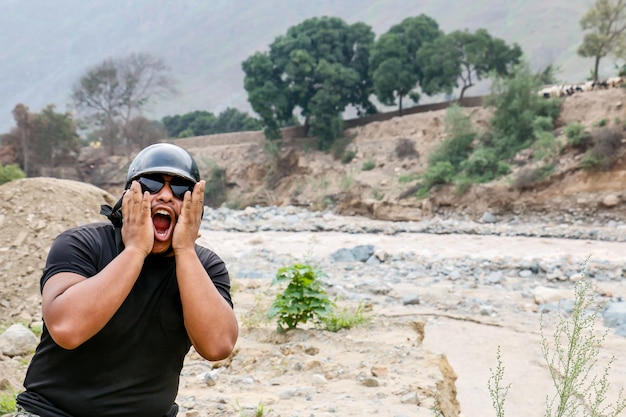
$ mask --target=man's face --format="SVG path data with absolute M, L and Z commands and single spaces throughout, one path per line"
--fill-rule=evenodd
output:
M 151 213 L 154 231 L 154 244 L 151 254 L 165 254 L 170 250 L 171 246 L 174 229 L 182 208 L 184 195 L 187 190 L 192 191 L 194 183 L 185 179 L 162 174 L 151 174 L 137 178 L 143 191 L 149 191 L 151 199 Z

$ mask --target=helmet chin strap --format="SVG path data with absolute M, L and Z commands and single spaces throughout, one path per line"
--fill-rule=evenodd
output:
M 121 211 L 122 201 L 122 196 L 116 203 L 113 207 L 106 205 L 101 205 L 100 213 L 108 218 L 112 223 L 115 227 L 122 228 L 122 215 Z

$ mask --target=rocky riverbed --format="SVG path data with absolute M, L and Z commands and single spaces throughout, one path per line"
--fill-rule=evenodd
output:
M 435 218 L 419 222 L 389 222 L 335 215 L 331 212 L 312 212 L 296 207 L 250 207 L 244 210 L 206 209 L 199 243 L 213 249 L 225 260 L 233 277 L 233 297 L 242 332 L 234 355 L 226 361 L 208 363 L 191 351 L 182 374 L 179 398 L 182 416 L 360 416 L 374 413 L 383 416 L 432 416 L 436 396 L 446 416 L 480 417 L 493 414 L 487 384 L 500 347 L 505 368 L 505 382 L 513 384 L 507 400 L 507 417 L 544 415 L 546 394 L 554 391 L 541 349 L 540 321 L 549 332 L 558 321 L 559 311 L 567 313 L 574 301 L 574 285 L 586 273 L 598 302 L 607 303 L 597 324 L 599 334 L 607 331 L 599 363 L 616 357 L 611 370 L 609 400 L 614 400 L 626 374 L 626 332 L 624 327 L 626 287 L 624 283 L 626 224 L 617 219 L 599 218 L 592 222 L 574 218 L 499 218 L 488 213 L 477 219 Z M 326 274 L 322 282 L 339 307 L 351 311 L 361 306 L 370 320 L 365 325 L 335 333 L 307 326 L 281 335 L 264 314 L 279 289 L 269 285 L 278 268 L 297 262 L 311 263 Z M 4 356 L 0 360 L 3 379 L 20 381 L 29 355 Z M 39 320 L 37 316 L 14 313 L 13 317 L 30 318 L 31 325 Z

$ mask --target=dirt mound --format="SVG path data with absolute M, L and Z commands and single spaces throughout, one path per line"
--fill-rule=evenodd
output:
M 61 231 L 80 224 L 106 220 L 99 212 L 101 204 L 114 204 L 116 200 L 111 194 L 92 185 L 74 181 L 42 177 L 23 179 L 9 182 L 0 186 L 0 222 L 3 232 L 0 236 L 0 323 L 22 322 L 27 325 L 40 317 L 39 281 L 49 248 L 53 240 Z

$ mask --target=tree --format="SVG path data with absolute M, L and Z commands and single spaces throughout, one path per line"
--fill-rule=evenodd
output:
M 155 143 L 164 138 L 168 137 L 168 133 L 165 127 L 161 122 L 148 119 L 142 116 L 138 116 L 129 121 L 124 127 L 123 135 L 133 144 L 140 148 L 142 148 Z
M 55 106 L 50 104 L 39 113 L 31 113 L 26 105 L 18 104 L 13 110 L 16 126 L 7 134 L 3 136 L 3 141 L 13 147 L 15 155 L 15 161 L 27 176 L 31 177 L 40 175 L 42 166 L 54 167 L 60 163 L 75 160 L 80 146 L 80 141 L 71 113 L 55 113 Z
M 262 126 L 261 121 L 250 116 L 248 113 L 240 111 L 234 108 L 227 108 L 216 117 L 213 113 L 205 111 L 195 111 L 183 115 L 167 116 L 162 119 L 163 124 L 167 130 L 169 137 L 177 138 L 208 135 L 222 133 L 261 130 Z
M 64 162 L 69 162 L 73 163 L 77 158 L 81 146 L 75 123 L 69 113 L 59 113 L 55 112 L 55 106 L 51 104 L 43 109 L 40 113 L 33 115 L 33 148 L 34 160 L 36 163 L 36 174 L 40 176 L 40 167 L 45 166 L 53 168 Z
M 458 101 L 462 101 L 466 90 L 473 86 L 475 82 L 487 77 L 491 74 L 503 77 L 509 75 L 511 67 L 519 63 L 523 52 L 517 43 L 510 47 L 502 39 L 493 37 L 484 29 L 479 29 L 473 33 L 467 31 L 456 31 L 436 39 L 431 43 L 425 45 L 418 51 L 418 59 L 422 62 L 423 76 L 421 83 L 424 91 L 429 94 L 441 92 L 451 93 L 452 87 L 458 87 L 461 81 L 461 90 Z
M 337 119 L 349 105 L 353 105 L 361 115 L 374 112 L 375 108 L 369 99 L 373 89 L 369 78 L 369 51 L 374 41 L 374 34 L 369 26 L 359 22 L 351 25 L 336 17 L 310 18 L 297 25 L 289 28 L 286 34 L 276 38 L 266 53 L 257 52 L 241 64 L 245 74 L 244 87 L 248 93 L 248 99 L 253 109 L 262 119 L 267 138 L 279 138 L 279 128 L 293 122 L 294 112 L 298 110 L 306 128 L 323 135 L 331 135 L 321 139 L 320 146 L 324 147 L 341 133 L 334 129 L 328 130 L 326 124 L 329 119 Z
M 30 151 L 32 147 L 32 118 L 28 108 L 21 103 L 16 105 L 13 111 L 13 115 L 16 123 L 16 127 L 14 130 L 14 135 L 17 139 L 14 144 L 16 151 L 16 158 L 22 162 L 21 166 L 26 175 L 28 175 L 31 166 L 30 159 Z
M 626 0 L 596 0 L 594 6 L 581 18 L 580 23 L 582 29 L 589 32 L 584 35 L 583 42 L 578 48 L 577 52 L 580 56 L 594 58 L 593 80 L 597 81 L 600 60 L 610 54 L 614 54 L 623 57 L 625 49 L 624 34 L 626 30 Z
M 379 37 L 372 49 L 370 59 L 370 71 L 376 96 L 384 105 L 395 105 L 397 100 L 400 113 L 403 107 L 403 98 L 408 96 L 416 103 L 419 99 L 419 93 L 414 90 L 422 76 L 424 62 L 420 61 L 417 54 L 422 46 L 431 42 L 443 35 L 436 21 L 423 14 L 416 17 L 410 17 L 403 20 L 400 24 L 392 26 L 389 31 Z
M 77 110 L 84 113 L 88 124 L 102 129 L 102 139 L 112 154 L 114 146 L 119 139 L 118 134 L 123 131 L 124 126 L 133 118 L 141 115 L 143 110 L 154 97 L 163 97 L 175 93 L 174 81 L 169 75 L 169 69 L 162 60 L 147 54 L 132 54 L 123 58 L 117 59 L 108 59 L 91 69 L 81 77 L 77 84 L 73 87 L 71 97 Z

